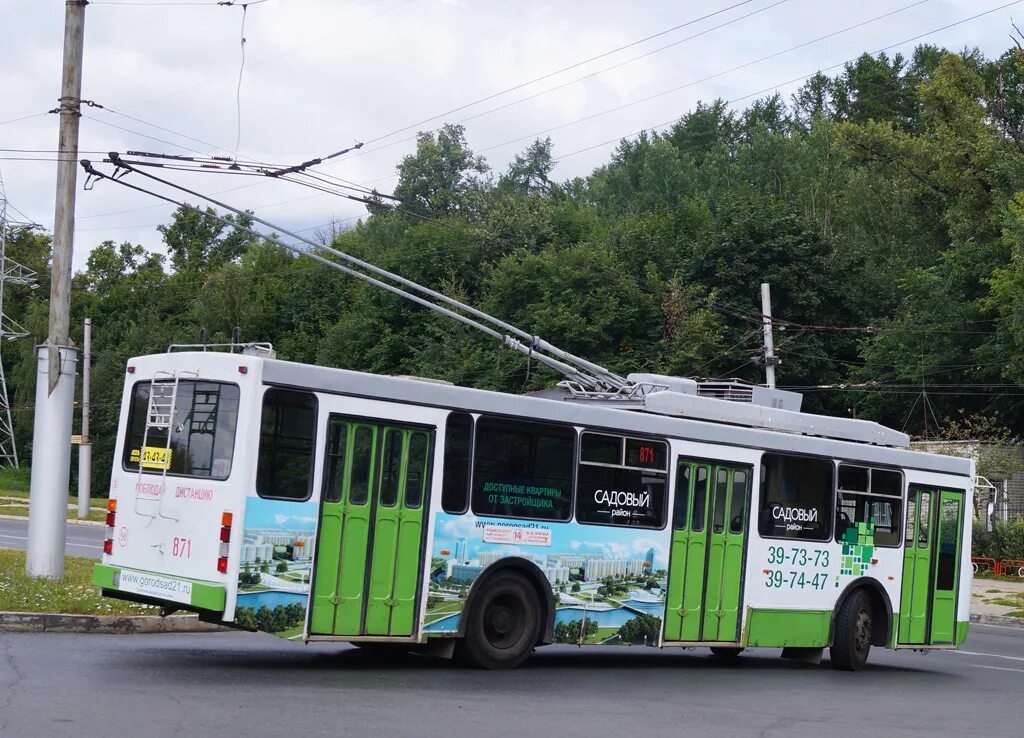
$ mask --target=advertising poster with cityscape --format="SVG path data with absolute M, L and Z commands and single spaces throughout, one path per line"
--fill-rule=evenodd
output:
M 625 529 L 618 527 L 519 521 L 439 513 L 436 519 L 424 632 L 436 634 L 455 632 L 470 586 L 487 566 L 504 557 L 519 556 L 535 563 L 550 582 L 556 601 L 554 636 L 556 642 L 617 645 L 658 644 L 664 610 L 670 532 Z
M 308 605 L 317 510 L 317 501 L 302 502 L 269 500 L 250 496 L 246 505 L 235 619 L 238 624 L 289 638 L 301 637 Z

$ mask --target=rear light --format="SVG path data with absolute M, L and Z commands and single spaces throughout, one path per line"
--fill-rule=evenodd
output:
M 127 367 L 127 373 L 132 374 L 135 372 L 135 367 L 130 365 L 128 366 Z
M 238 368 L 239 373 L 244 375 L 247 374 L 247 366 L 241 365 Z
M 116 513 L 117 503 L 116 499 L 108 499 L 107 506 L 105 538 L 103 545 L 103 552 L 108 555 L 113 553 L 113 540 L 116 521 Z
M 222 515 L 219 537 L 220 544 L 219 549 L 219 555 L 217 563 L 217 571 L 220 573 L 227 573 L 228 567 L 228 555 L 229 545 L 231 538 L 231 532 L 233 517 L 233 513 L 225 511 Z

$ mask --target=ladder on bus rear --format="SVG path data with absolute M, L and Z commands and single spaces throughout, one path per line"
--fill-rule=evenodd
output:
M 151 380 L 141 446 L 139 451 L 138 468 L 138 478 L 136 487 L 135 508 L 136 513 L 154 519 L 158 517 L 178 521 L 176 517 L 162 514 L 166 485 L 166 475 L 171 461 L 171 442 L 175 417 L 179 383 L 182 376 L 198 376 L 197 371 L 181 370 L 172 372 L 157 371 Z M 166 430 L 166 438 L 162 457 L 159 461 L 161 470 L 160 490 L 156 515 L 138 510 L 145 466 L 150 430 Z

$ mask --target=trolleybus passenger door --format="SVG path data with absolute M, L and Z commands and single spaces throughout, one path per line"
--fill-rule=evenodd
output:
M 433 434 L 421 428 L 378 425 L 331 416 L 328 432 L 327 466 L 321 509 L 314 579 L 311 634 L 408 636 L 413 634 L 422 554 L 423 512 L 429 493 L 429 463 Z
M 904 544 L 905 548 L 901 595 L 898 642 L 904 644 L 927 644 L 927 627 L 930 592 L 933 508 L 935 491 L 911 485 L 908 495 L 905 538 Z
M 898 643 L 911 645 L 953 643 L 955 636 L 956 605 L 958 594 L 962 537 L 964 493 L 959 491 L 932 489 L 912 486 L 909 491 Z
M 955 637 L 956 606 L 958 593 L 964 492 L 943 490 L 938 495 L 938 504 L 936 509 L 935 546 L 933 552 L 935 558 L 930 633 L 929 642 L 933 644 L 952 643 Z
M 673 517 L 673 533 L 666 604 L 665 641 L 739 642 L 741 592 L 751 468 L 731 466 L 680 458 L 677 465 L 676 498 Z

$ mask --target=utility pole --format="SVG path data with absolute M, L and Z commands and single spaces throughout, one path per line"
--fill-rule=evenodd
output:
M 772 326 L 770 287 L 769 283 L 761 283 L 761 291 L 762 313 L 765 359 L 766 385 L 773 390 L 776 386 L 775 371 L 776 359 L 774 352 Z
M 59 102 L 59 136 L 48 339 L 37 355 L 37 378 L 26 571 L 31 576 L 59 579 L 63 576 L 68 489 L 70 472 L 71 436 L 77 353 L 70 340 L 70 296 L 73 244 L 85 11 L 87 0 L 66 0 L 61 95 Z
M 91 439 L 89 433 L 90 411 L 91 336 L 91 318 L 86 318 L 84 322 L 84 335 L 82 364 L 81 441 L 79 445 L 78 502 L 77 518 L 82 519 L 87 518 L 90 508 L 91 484 Z

